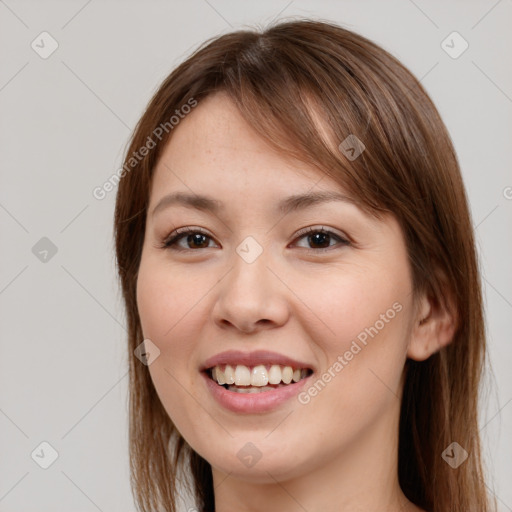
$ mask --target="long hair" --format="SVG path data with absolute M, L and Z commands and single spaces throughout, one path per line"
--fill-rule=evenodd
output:
M 168 76 L 155 93 L 135 129 L 126 154 L 115 206 L 115 243 L 118 271 L 127 315 L 130 407 L 129 435 L 131 483 L 137 505 L 142 512 L 176 512 L 180 471 L 191 475 L 191 487 L 199 511 L 207 512 L 215 510 L 211 468 L 180 436 L 158 398 L 147 368 L 134 357 L 134 350 L 143 340 L 136 300 L 136 282 L 141 257 L 152 174 L 164 146 L 180 124 L 176 114 L 191 111 L 187 106 L 221 90 L 227 93 L 251 127 L 279 151 L 313 165 L 347 189 L 365 210 L 377 216 L 390 211 L 400 223 L 406 242 L 415 296 L 423 292 L 443 306 L 448 296 L 453 297 L 457 327 L 452 342 L 422 362 L 406 360 L 399 432 L 398 475 L 401 489 L 411 501 L 429 512 L 488 512 L 494 509 L 485 485 L 478 426 L 478 393 L 486 357 L 484 321 L 479 270 L 467 198 L 454 148 L 441 117 L 421 84 L 397 59 L 371 41 L 331 22 L 296 20 L 273 24 L 263 30 L 241 30 L 208 40 Z M 469 453 L 466 462 L 453 469 L 441 455 L 455 441 Z M 339 146 L 351 135 L 364 143 L 365 151 L 356 159 L 349 159 Z M 143 158 L 133 158 L 150 141 L 154 142 Z

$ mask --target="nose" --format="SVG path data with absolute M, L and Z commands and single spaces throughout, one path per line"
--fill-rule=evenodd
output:
M 220 282 L 217 289 L 217 299 L 213 308 L 213 315 L 215 323 L 221 328 L 237 330 L 247 334 L 256 332 L 260 330 L 278 327 L 284 325 L 289 317 L 289 302 L 287 296 L 289 290 L 275 272 L 268 267 L 269 263 L 265 250 L 256 260 L 251 263 L 246 262 L 236 252 L 233 258 L 233 267 Z

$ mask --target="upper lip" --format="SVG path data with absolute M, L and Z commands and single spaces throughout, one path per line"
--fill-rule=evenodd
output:
M 252 367 L 259 365 L 275 364 L 285 366 L 290 366 L 296 369 L 300 368 L 313 369 L 310 364 L 291 358 L 285 355 L 274 352 L 262 350 L 247 352 L 236 350 L 230 350 L 215 355 L 206 360 L 201 367 L 200 371 L 203 371 L 216 366 L 225 364 L 234 365 L 238 364 Z

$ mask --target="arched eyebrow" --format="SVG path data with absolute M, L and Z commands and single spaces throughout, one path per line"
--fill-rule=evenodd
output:
M 154 216 L 159 212 L 172 206 L 181 206 L 211 212 L 216 214 L 225 209 L 225 204 L 209 196 L 187 193 L 189 192 L 176 192 L 164 196 L 158 203 L 153 210 L 151 215 Z M 355 200 L 338 192 L 332 191 L 324 191 L 320 192 L 311 192 L 290 196 L 280 201 L 276 207 L 276 211 L 284 215 L 290 212 L 308 208 L 322 203 L 334 201 L 340 201 L 358 206 Z

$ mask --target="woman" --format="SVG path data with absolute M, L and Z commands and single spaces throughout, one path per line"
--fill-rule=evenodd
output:
M 262 32 L 238 31 L 208 41 L 167 77 L 149 104 L 132 137 L 118 191 L 115 215 L 116 253 L 129 326 L 131 476 L 135 497 L 141 510 L 177 510 L 181 485 L 189 487 L 199 511 L 481 511 L 492 510 L 484 482 L 477 422 L 477 396 L 485 355 L 484 325 L 478 268 L 468 204 L 454 149 L 442 120 L 420 83 L 396 59 L 369 40 L 331 23 L 306 20 L 276 24 Z

